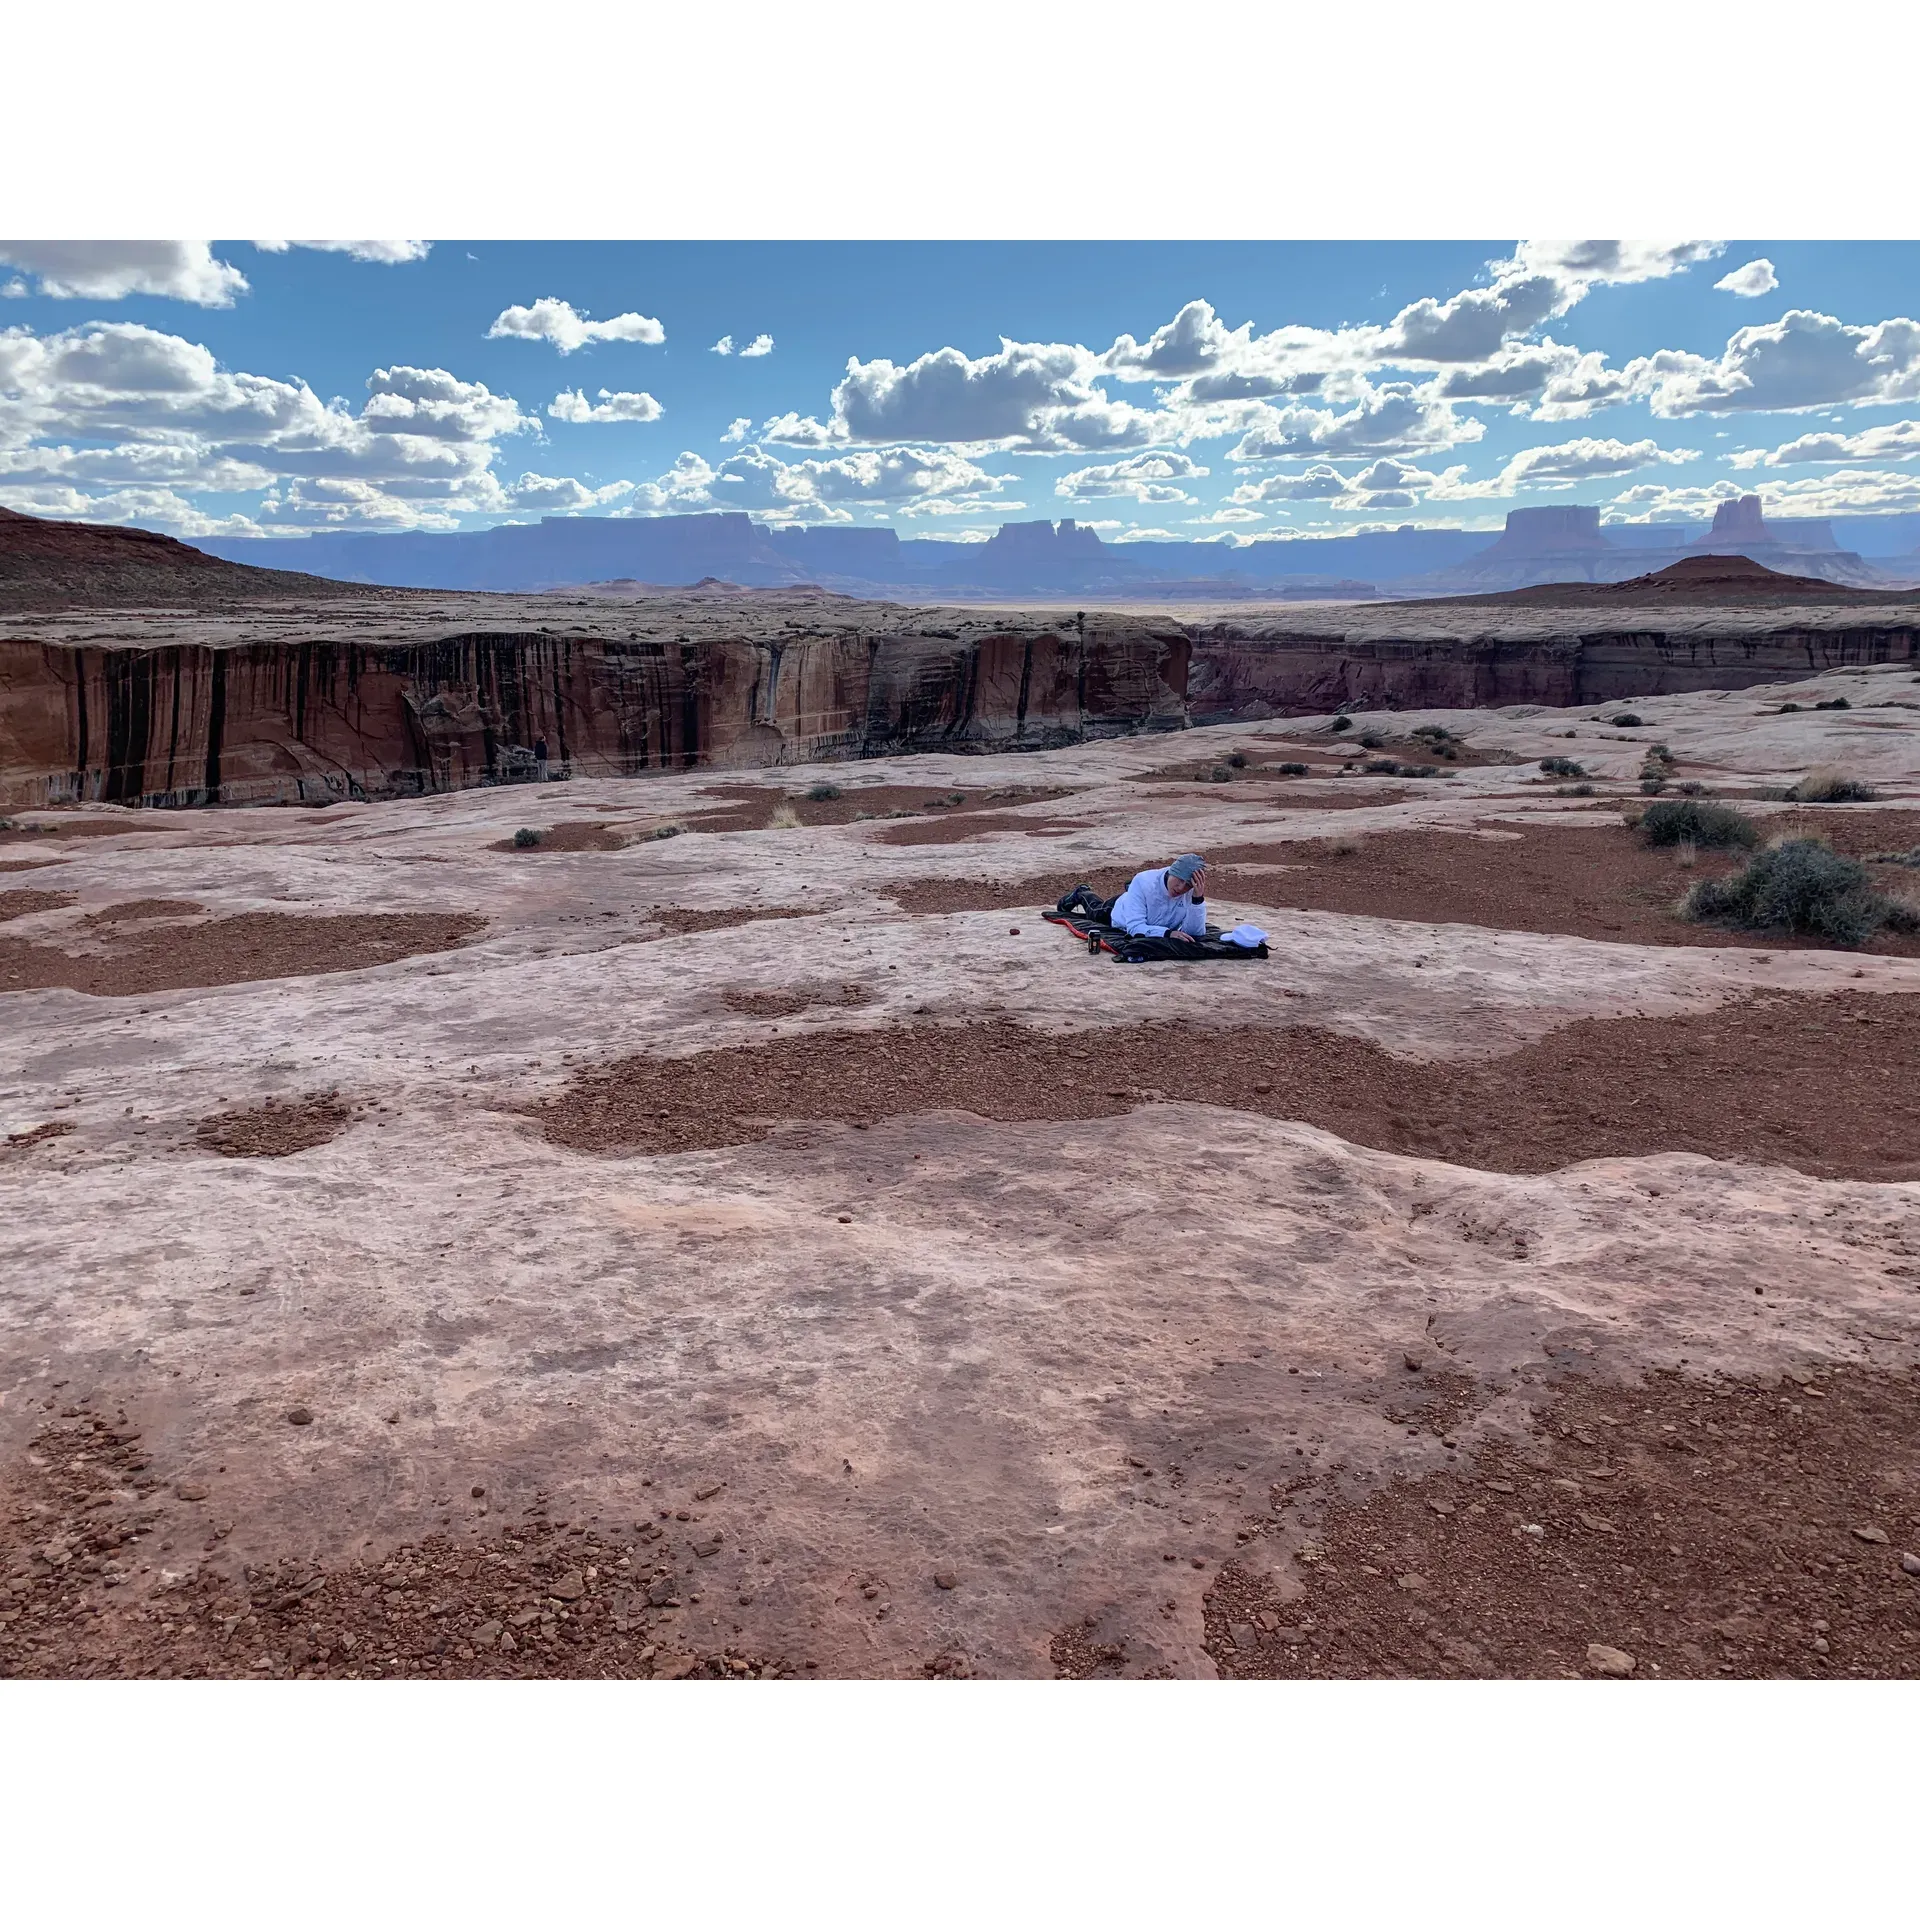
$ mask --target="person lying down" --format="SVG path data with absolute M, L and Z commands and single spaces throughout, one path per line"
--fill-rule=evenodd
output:
M 1163 867 L 1138 872 L 1123 892 L 1109 901 L 1084 882 L 1061 899 L 1048 917 L 1085 939 L 1091 951 L 1111 953 L 1115 959 L 1267 957 L 1266 936 L 1260 928 L 1240 924 L 1224 934 L 1207 926 L 1206 910 L 1207 863 L 1198 853 L 1184 853 Z
M 1127 888 L 1107 908 L 1108 923 L 1121 932 L 1140 937 L 1163 937 L 1186 942 L 1206 934 L 1205 886 L 1208 870 L 1204 858 L 1196 853 L 1182 853 L 1164 868 L 1149 869 L 1135 875 Z

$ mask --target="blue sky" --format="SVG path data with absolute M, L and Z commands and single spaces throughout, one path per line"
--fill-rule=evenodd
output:
M 1593 502 L 1610 521 L 1696 519 L 1727 495 L 1757 490 L 1776 515 L 1920 510 L 1920 246 L 1755 242 L 1120 243 L 0 242 L 0 503 L 29 512 L 139 524 L 183 535 L 480 527 L 559 511 L 620 515 L 745 510 L 773 523 L 891 525 L 905 537 L 981 539 L 1009 518 L 1074 517 L 1114 540 L 1275 538 L 1396 524 L 1494 526 L 1513 505 Z

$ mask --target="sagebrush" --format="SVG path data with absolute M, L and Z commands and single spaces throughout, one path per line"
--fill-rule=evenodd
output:
M 1814 838 L 1782 840 L 1759 851 L 1734 875 L 1696 882 L 1681 905 L 1686 918 L 1752 931 L 1784 932 L 1823 939 L 1855 948 L 1883 929 L 1907 933 L 1920 929 L 1920 912 L 1875 890 L 1865 867 Z
M 1661 800 L 1643 810 L 1638 825 L 1643 837 L 1650 846 L 1668 846 L 1686 842 L 1702 847 L 1718 849 L 1752 848 L 1760 842 L 1760 830 L 1748 816 L 1723 804 L 1693 799 Z

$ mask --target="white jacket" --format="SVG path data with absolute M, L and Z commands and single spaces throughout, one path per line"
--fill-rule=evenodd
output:
M 1206 906 L 1190 892 L 1174 897 L 1167 892 L 1167 867 L 1138 873 L 1112 906 L 1109 917 L 1113 927 L 1130 934 L 1156 936 L 1176 931 L 1198 936 L 1206 932 Z

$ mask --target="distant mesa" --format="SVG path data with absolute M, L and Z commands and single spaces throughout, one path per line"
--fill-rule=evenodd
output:
M 1565 505 L 1510 510 L 1504 532 L 1481 560 L 1493 564 L 1542 556 L 1584 553 L 1612 556 L 1617 553 L 1600 528 L 1600 509 L 1596 506 Z
M 1648 577 L 1646 549 L 1622 546 L 1600 522 L 1598 506 L 1512 509 L 1501 537 L 1479 555 L 1461 565 L 1397 585 L 1396 591 L 1408 595 L 1482 594 L 1564 583 L 1621 583 Z M 1711 527 L 1683 549 L 1690 555 L 1743 556 L 1773 573 L 1863 589 L 1880 589 L 1894 584 L 1892 576 L 1839 547 L 1830 521 L 1805 519 L 1768 521 L 1757 495 L 1719 503 Z

